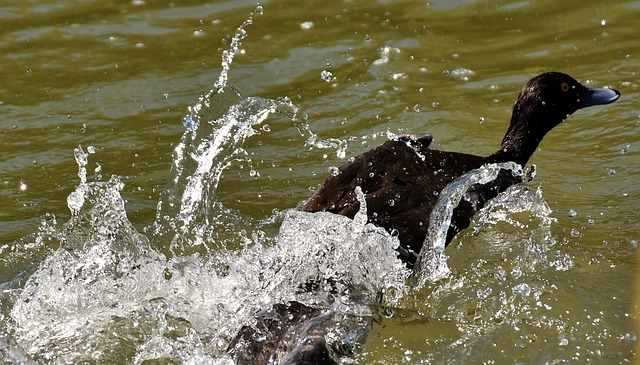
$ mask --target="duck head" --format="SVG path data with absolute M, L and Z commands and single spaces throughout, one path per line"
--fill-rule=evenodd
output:
M 546 72 L 531 79 L 522 89 L 514 106 L 510 125 L 499 149 L 490 159 L 497 162 L 508 161 L 514 161 L 521 164 L 525 164 L 537 148 L 540 142 L 548 132 L 572 114 L 579 109 L 595 105 L 609 104 L 617 100 L 621 96 L 618 91 L 611 89 L 597 89 L 585 87 L 569 75 L 558 72 Z

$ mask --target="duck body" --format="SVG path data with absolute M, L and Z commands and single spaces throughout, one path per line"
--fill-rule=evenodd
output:
M 309 200 L 302 209 L 306 211 L 326 211 L 347 216 L 353 218 L 358 211 L 359 205 L 354 189 L 359 185 L 365 194 L 369 221 L 390 231 L 395 230 L 402 244 L 398 251 L 401 258 L 411 266 L 421 248 L 428 229 L 429 217 L 439 198 L 439 194 L 448 184 L 468 171 L 479 168 L 488 162 L 487 158 L 470 154 L 445 152 L 428 148 L 432 139 L 430 135 L 402 136 L 395 140 L 390 140 L 378 147 L 358 156 L 351 162 L 340 167 L 338 174 L 329 178 L 325 183 Z M 468 226 L 475 210 L 467 201 L 455 209 L 448 234 L 449 240 L 457 233 Z M 512 177 L 506 180 L 495 189 L 488 189 L 483 196 L 483 201 L 494 197 L 509 186 L 521 180 Z
M 543 137 L 553 128 L 577 110 L 588 106 L 611 103 L 619 98 L 619 92 L 609 89 L 591 89 L 583 86 L 568 75 L 557 72 L 547 72 L 532 78 L 522 89 L 514 107 L 510 125 L 499 149 L 491 155 L 483 156 L 429 149 L 432 139 L 429 134 L 402 136 L 356 157 L 350 162 L 340 167 L 338 173 L 329 177 L 303 206 L 301 210 L 311 212 L 326 211 L 347 216 L 353 218 L 360 207 L 355 192 L 355 187 L 360 186 L 365 196 L 369 221 L 390 231 L 396 231 L 400 241 L 399 256 L 411 267 L 421 249 L 427 233 L 431 213 L 436 204 L 441 191 L 450 183 L 465 173 L 479 168 L 485 164 L 512 161 L 524 165 L 537 148 Z M 521 179 L 503 171 L 494 182 L 484 185 L 471 187 L 479 199 L 473 203 L 464 200 L 455 208 L 447 236 L 446 245 L 461 230 L 468 227 L 474 214 L 490 199 L 495 197 L 512 185 L 519 183 Z

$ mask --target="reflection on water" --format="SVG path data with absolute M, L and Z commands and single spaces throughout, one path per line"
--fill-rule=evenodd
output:
M 300 139 L 286 141 L 295 152 L 321 148 L 327 160 L 342 160 L 357 148 L 368 148 L 386 127 L 381 121 L 394 106 L 390 90 L 404 88 L 404 81 L 435 68 L 438 62 L 416 72 L 414 63 L 400 67 L 397 62 L 421 45 L 417 37 L 390 41 L 391 47 L 376 43 L 359 27 L 353 37 L 374 51 L 351 50 L 344 63 L 322 60 L 318 70 L 291 66 L 282 83 L 296 87 L 312 78 L 337 90 L 365 67 L 366 80 L 330 96 L 331 89 L 320 89 L 332 104 L 314 108 L 309 119 L 292 100 L 242 96 L 240 91 L 226 84 L 231 59 L 254 24 L 246 23 L 232 34 L 221 74 L 216 87 L 197 101 L 183 121 L 185 130 L 179 142 L 167 132 L 175 146 L 168 182 L 158 201 L 155 221 L 144 229 L 132 225 L 137 208 L 123 198 L 128 177 L 105 177 L 113 174 L 142 174 L 139 164 L 120 172 L 100 148 L 109 141 L 85 142 L 75 152 L 69 179 L 77 185 L 67 198 L 71 218 L 63 225 L 51 214 L 45 216 L 34 234 L 0 249 L 2 263 L 7 265 L 0 288 L 0 359 L 15 363 L 142 362 L 230 363 L 226 346 L 255 312 L 292 299 L 334 312 L 335 340 L 361 347 L 354 360 L 359 363 L 501 363 L 618 363 L 631 361 L 637 332 L 625 324 L 633 318 L 627 294 L 620 290 L 621 270 L 626 274 L 638 239 L 624 233 L 616 236 L 615 229 L 637 226 L 633 215 L 600 234 L 603 248 L 595 250 L 581 238 L 616 208 L 595 193 L 580 190 L 584 182 L 559 197 L 584 208 L 569 213 L 569 227 L 555 225 L 567 215 L 550 211 L 563 202 L 545 202 L 541 187 L 523 185 L 512 188 L 479 213 L 474 225 L 445 254 L 450 273 L 418 290 L 409 285 L 409 273 L 394 255 L 395 237 L 362 221 L 322 213 L 309 214 L 291 210 L 274 212 L 260 219 L 224 200 L 219 187 L 226 183 L 240 186 L 234 194 L 248 198 L 243 186 L 269 183 L 263 168 L 270 152 L 246 145 L 279 132 L 282 120 Z M 465 52 L 456 53 L 441 80 L 442 88 L 487 88 L 486 102 L 501 98 L 499 85 L 522 80 L 508 72 L 489 77 L 495 57 L 478 55 L 478 66 L 465 65 Z M 630 176 L 627 165 L 599 166 L 608 150 L 623 158 L 634 154 L 634 146 L 607 140 L 612 136 L 626 136 L 623 126 L 594 127 L 604 151 L 595 151 L 592 142 L 574 147 L 584 156 L 585 165 L 600 182 Z M 436 119 L 452 116 L 441 107 L 457 102 L 435 97 L 431 89 L 410 95 L 421 99 L 396 105 L 408 125 L 414 123 L 413 113 L 430 112 L 436 136 L 448 137 Z M 376 319 L 364 342 L 349 343 L 348 317 Z M 400 17 L 385 13 L 381 4 L 368 4 L 368 19 L 399 21 Z M 436 19 L 429 23 L 421 19 L 418 28 L 430 40 L 445 27 Z M 434 11 L 454 10 L 470 4 L 477 10 L 484 2 L 433 2 Z M 342 136 L 369 134 L 372 138 L 343 140 L 318 137 L 333 127 Z M 275 48 L 264 63 L 290 63 L 295 56 L 283 56 Z M 535 46 L 517 62 L 539 63 Z M 68 162 L 74 145 L 52 147 L 56 141 L 43 141 L 48 148 L 63 149 Z M 226 173 L 236 166 L 246 166 L 249 172 L 239 177 Z M 501 7 L 501 15 L 516 16 L 508 10 L 527 6 L 516 3 Z M 557 160 L 574 158 L 556 143 Z M 615 71 L 625 75 L 633 64 L 633 56 Z M 239 77 L 265 78 L 239 67 Z M 353 122 L 371 119 L 371 124 L 354 131 Z M 341 105 L 341 98 L 347 103 L 362 99 L 371 105 Z M 307 32 L 321 29 L 323 22 L 316 18 Z M 488 47 L 494 51 L 512 43 L 492 42 Z M 65 33 L 89 29 L 89 25 L 65 28 Z M 360 118 L 346 118 L 354 109 L 364 109 Z M 617 27 L 612 20 L 597 36 L 607 37 L 606 30 Z M 36 268 L 20 272 L 33 259 L 40 263 Z M 312 93 L 301 86 L 290 97 Z M 636 109 L 620 114 L 637 121 Z M 319 54 L 335 52 L 332 47 L 317 47 Z M 269 33 L 262 28 L 255 34 L 267 41 Z M 284 166 L 294 165 L 284 157 L 274 163 Z M 592 210 L 571 199 L 589 200 Z M 310 282 L 319 283 L 315 291 L 304 290 Z M 548 176 L 554 174 L 554 166 L 542 166 Z M 122 63 L 121 72 L 128 74 L 133 68 Z M 122 95 L 105 85 L 106 94 Z M 164 117 L 174 124 L 174 110 Z M 383 24 L 391 39 L 396 31 Z M 31 181 L 26 181 L 27 192 L 35 188 Z M 556 188 L 547 183 L 544 195 Z M 160 78 L 157 83 L 182 82 Z M 568 58 L 585 58 L 577 51 Z M 105 66 L 91 59 L 104 74 Z M 578 135 L 592 141 L 587 131 Z M 633 198 L 633 187 L 623 190 Z M 88 130 L 103 128 L 89 123 Z M 324 175 L 310 179 L 320 183 Z M 169 164 L 158 169 L 166 174 Z M 149 38 L 146 47 L 155 47 Z

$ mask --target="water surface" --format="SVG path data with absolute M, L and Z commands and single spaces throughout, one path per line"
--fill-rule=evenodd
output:
M 361 363 L 555 363 L 630 363 L 637 335 L 635 294 L 640 189 L 638 85 L 640 4 L 636 1 L 595 2 L 511 1 L 393 1 L 304 2 L 274 1 L 262 3 L 263 13 L 256 15 L 228 76 L 243 95 L 275 99 L 287 96 L 308 115 L 309 129 L 323 139 L 337 138 L 347 142 L 344 157 L 338 149 L 310 146 L 289 118 L 274 113 L 242 145 L 251 161 L 234 162 L 222 175 L 217 198 L 253 226 L 277 211 L 297 206 L 328 174 L 329 168 L 384 141 L 388 133 L 433 133 L 437 148 L 480 154 L 492 153 L 502 138 L 517 91 L 532 75 L 549 70 L 565 71 L 591 87 L 610 86 L 622 92 L 622 98 L 614 104 L 579 111 L 547 136 L 531 161 L 539 170 L 529 189 L 552 209 L 551 222 L 527 211 L 487 224 L 496 217 L 481 218 L 478 230 L 465 230 L 448 250 L 451 278 L 410 294 L 396 304 L 394 315 L 375 326 L 362 348 Z M 5 347 L 22 348 L 26 355 L 46 364 L 42 354 L 31 353 L 24 343 L 13 344 L 11 309 L 27 278 L 61 246 L 57 240 L 33 240 L 43 221 L 60 226 L 71 218 L 66 199 L 80 183 L 73 148 L 95 146 L 96 152 L 88 157 L 88 181 L 108 181 L 111 175 L 119 175 L 128 219 L 139 233 L 154 222 L 158 199 L 168 180 L 174 147 L 180 142 L 187 107 L 212 88 L 220 73 L 220 56 L 237 28 L 257 7 L 247 1 L 159 3 L 140 1 L 115 3 L 75 2 L 55 5 L 16 1 L 0 6 L 0 111 L 2 115 L 0 145 L 0 280 L 5 291 L 2 301 L 3 362 L 12 362 Z M 148 355 L 139 346 L 150 342 L 154 326 L 139 333 L 123 331 L 131 350 L 95 358 L 130 362 Z M 229 237 L 229 249 L 238 250 L 239 229 L 232 227 L 219 238 Z M 204 336 L 206 324 L 192 324 Z M 205 266 L 201 278 L 212 275 Z

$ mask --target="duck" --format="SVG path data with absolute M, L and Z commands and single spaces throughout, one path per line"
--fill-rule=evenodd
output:
M 441 151 L 429 148 L 434 138 L 429 134 L 402 135 L 356 157 L 339 168 L 338 173 L 330 175 L 301 207 L 301 211 L 312 212 L 325 211 L 353 218 L 360 207 L 356 192 L 357 186 L 365 193 L 368 221 L 397 234 L 399 239 L 398 256 L 410 267 L 414 265 L 425 239 L 431 213 L 442 190 L 450 183 L 464 174 L 487 164 L 513 161 L 520 165 L 525 165 L 538 147 L 545 135 L 579 109 L 612 103 L 620 98 L 620 92 L 609 88 L 590 88 L 582 85 L 569 75 L 559 72 L 546 72 L 532 78 L 521 90 L 513 108 L 510 124 L 498 150 L 485 157 L 465 153 Z M 328 310 L 293 301 L 257 312 L 231 342 L 227 351 L 238 364 L 278 363 L 334 365 L 344 349 L 329 345 L 325 340 L 334 323 Z M 471 187 L 475 202 L 462 200 L 454 210 L 446 239 L 447 246 L 457 233 L 468 227 L 475 212 L 483 207 L 485 203 L 522 179 L 506 170 L 501 170 L 496 179 L 486 184 L 478 184 Z
M 434 138 L 429 134 L 403 135 L 387 141 L 378 147 L 361 154 L 339 168 L 337 174 L 332 174 L 326 180 L 301 207 L 301 211 L 312 212 L 325 211 L 353 218 L 360 208 L 355 189 L 359 186 L 365 195 L 368 221 L 397 235 L 399 240 L 398 255 L 410 268 L 414 265 L 426 236 L 431 213 L 437 202 L 440 192 L 450 183 L 464 174 L 486 164 L 507 162 L 511 161 L 524 166 L 538 147 L 545 135 L 579 109 L 612 103 L 619 99 L 621 93 L 611 88 L 590 88 L 582 85 L 572 77 L 562 72 L 545 72 L 534 77 L 523 86 L 514 104 L 510 124 L 498 150 L 487 156 L 481 156 L 459 152 L 442 151 L 429 148 Z M 475 212 L 483 207 L 486 202 L 522 180 L 503 170 L 495 181 L 485 185 L 472 187 L 477 198 L 472 202 L 462 200 L 454 210 L 447 234 L 445 245 L 449 244 L 455 235 L 469 226 Z

